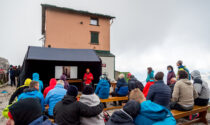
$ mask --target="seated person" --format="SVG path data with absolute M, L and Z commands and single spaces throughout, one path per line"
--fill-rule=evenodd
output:
M 171 97 L 171 89 L 165 84 L 163 80 L 164 74 L 163 72 L 158 72 L 155 76 L 155 83 L 152 85 L 151 86 L 147 95 L 146 99 L 166 107 L 168 108 Z
M 204 106 L 208 105 L 209 99 L 209 90 L 208 83 L 202 79 L 199 71 L 198 70 L 194 70 L 191 74 L 191 76 L 193 80 L 194 85 L 193 83 L 194 88 L 198 94 L 198 98 L 196 98 L 194 102 L 196 106 L 197 105 L 200 106 Z
M 171 93 L 173 93 L 174 87 L 176 83 L 177 79 L 176 81 L 176 77 L 172 77 L 174 78 L 171 78 L 169 87 L 171 88 Z
M 67 91 L 69 84 L 67 80 L 67 78 L 65 74 L 63 74 L 62 76 L 61 74 L 60 80 L 63 80 L 64 82 L 64 87 Z
M 172 96 L 172 100 L 171 98 L 172 103 L 170 104 L 170 108 L 173 109 L 179 110 L 182 111 L 189 111 L 193 109 L 194 103 L 194 99 L 198 97 L 197 93 L 194 88 L 192 83 L 191 82 L 188 78 L 188 73 L 186 71 L 182 70 L 181 69 L 178 73 L 178 77 L 180 80 L 176 82 L 175 87 L 174 85 L 174 90 Z
M 100 114 L 103 110 L 103 105 L 101 102 L 99 105 L 90 107 L 86 105 L 79 101 L 77 101 L 78 90 L 76 86 L 74 86 L 70 85 L 67 91 L 67 93 L 62 100 L 55 105 L 54 111 L 55 123 L 57 123 L 59 125 L 80 125 L 80 117 L 94 117 Z
M 139 88 L 142 92 L 144 88 L 144 87 L 142 83 L 138 80 L 135 78 L 135 76 L 130 73 L 128 75 L 129 80 L 128 81 L 128 86 L 129 92 L 134 89 L 137 88 Z
M 9 105 L 12 104 L 16 97 L 17 97 L 21 94 L 23 93 L 24 89 L 29 88 L 29 87 L 31 80 L 30 78 L 27 78 L 24 83 L 25 84 L 17 88 L 15 92 L 14 92 L 10 98 L 9 103 Z
M 107 81 L 105 76 L 103 75 L 102 75 L 98 84 L 97 85 L 95 92 L 99 97 L 99 98 L 103 99 L 107 99 L 109 97 L 110 87 L 109 82 Z
M 153 85 L 155 83 L 154 78 L 151 78 L 146 84 L 143 90 L 143 93 L 146 98 L 147 96 L 147 95 L 152 84 Z
M 135 125 L 134 122 L 135 117 L 139 114 L 140 109 L 140 105 L 139 102 L 132 100 L 130 101 L 128 101 L 124 107 L 118 111 L 115 111 L 111 116 L 106 124 L 107 125 Z
M 58 80 L 55 87 L 53 88 L 55 89 L 50 90 L 47 95 L 45 99 L 45 104 L 49 105 L 48 114 L 49 118 L 54 118 L 53 115 L 53 110 L 57 102 L 61 101 L 66 93 L 66 89 L 64 89 L 64 81 L 62 80 Z
M 94 93 L 94 89 L 90 86 L 85 86 L 85 87 L 81 96 L 80 95 L 80 99 L 79 101 L 91 107 L 96 106 L 100 104 L 100 100 L 98 96 Z M 100 114 L 94 117 L 87 118 L 85 117 L 80 117 L 80 124 L 83 125 L 105 125 L 103 117 L 103 113 L 101 112 Z
M 55 78 L 51 78 L 50 81 L 49 86 L 45 88 L 44 93 L 43 92 L 44 98 L 45 98 L 49 91 L 53 89 L 55 86 L 57 82 Z
M 124 74 L 120 74 L 119 77 L 118 81 L 117 82 L 117 88 L 115 88 L 115 92 L 112 93 L 112 96 L 115 97 L 120 96 L 118 97 L 126 96 L 128 93 L 128 84 L 126 82 L 124 77 L 126 76 Z M 119 105 L 121 105 L 121 103 L 123 102 L 119 101 Z M 115 105 L 117 105 L 115 101 L 114 104 Z
M 149 100 L 146 101 L 146 100 L 142 92 L 139 89 L 135 89 L 131 91 L 129 98 L 129 100 L 134 100 L 140 103 L 140 108 L 139 113 L 135 119 L 134 121 L 135 125 L 169 125 L 176 125 L 176 121 L 171 113 L 168 109 L 163 106 L 160 105 L 156 103 L 154 103 Z
M 44 111 L 45 107 L 44 106 L 44 98 L 43 94 L 39 91 L 39 82 L 35 81 L 31 81 L 29 88 L 26 88 L 22 94 L 18 97 L 18 101 L 22 99 L 29 98 L 38 98 L 40 102 L 42 107 L 42 111 Z
M 9 108 L 8 117 L 9 115 L 9 120 L 7 121 L 7 125 L 54 125 L 46 116 L 42 115 L 42 108 L 40 104 L 38 99 L 34 98 L 26 98 L 28 99 L 23 99 L 15 103 L 10 107 Z

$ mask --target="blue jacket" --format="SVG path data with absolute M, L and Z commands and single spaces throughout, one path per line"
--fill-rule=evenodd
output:
M 162 106 L 157 104 L 150 101 L 145 101 L 140 104 L 141 107 L 139 115 L 135 118 L 135 125 L 165 125 L 163 124 L 168 125 L 176 125 L 176 121 L 170 111 L 166 108 Z
M 44 88 L 43 83 L 40 79 L 39 81 L 39 74 L 37 73 L 33 73 L 32 76 L 32 80 L 39 82 L 39 91 L 42 92 L 43 88 Z
M 148 99 L 146 100 L 151 100 L 151 101 L 166 107 L 170 106 L 169 105 L 169 104 L 171 97 L 171 89 L 161 80 L 156 82 L 149 88 L 149 91 L 146 98 Z
M 107 99 L 109 97 L 110 87 L 108 81 L 104 79 L 101 79 L 98 84 L 96 88 L 95 92 L 99 97 L 99 98 L 103 99 Z
M 53 123 L 45 116 L 42 116 L 38 118 L 30 123 L 29 125 L 57 125 Z
M 150 81 L 151 78 L 154 78 L 154 71 L 151 72 L 151 73 L 147 75 L 147 77 L 146 82 Z
M 55 106 L 57 102 L 61 101 L 66 93 L 67 92 L 65 88 L 64 90 L 64 86 L 60 84 L 58 84 L 53 88 L 55 89 L 50 90 L 47 95 L 45 99 L 45 104 L 49 104 L 48 114 L 51 116 L 53 116 L 53 112 L 54 106 Z
M 121 96 L 126 96 L 128 93 L 128 85 L 123 77 L 121 80 L 120 78 L 117 82 L 117 88 L 115 90 L 116 93 Z
M 44 111 L 45 107 L 44 106 L 44 97 L 42 93 L 34 89 L 28 88 L 27 90 L 26 88 L 22 94 L 18 96 L 18 100 L 28 98 L 39 98 L 40 100 L 40 102 L 42 107 L 42 111 Z

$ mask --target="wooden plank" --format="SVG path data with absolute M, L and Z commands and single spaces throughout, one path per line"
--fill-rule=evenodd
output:
M 128 100 L 128 99 L 127 95 L 126 97 L 111 97 L 107 99 L 100 99 L 101 102 L 108 102 L 119 101 Z
M 112 106 L 114 107 L 104 108 L 104 111 L 116 109 L 120 109 L 124 106 Z

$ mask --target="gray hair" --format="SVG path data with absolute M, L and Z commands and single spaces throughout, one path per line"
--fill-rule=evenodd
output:
M 121 74 L 117 77 L 119 77 L 119 79 L 125 78 L 125 75 L 123 74 Z
M 60 84 L 60 85 L 64 86 L 64 81 L 62 80 L 58 80 L 56 84 Z

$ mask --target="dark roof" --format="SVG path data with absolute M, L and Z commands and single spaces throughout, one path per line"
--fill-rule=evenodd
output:
M 115 55 L 111 53 L 109 52 L 111 51 L 107 51 L 95 50 L 96 54 L 101 57 L 115 57 Z
M 37 60 L 54 61 L 63 61 L 80 62 L 100 62 L 100 60 L 98 56 L 96 54 L 94 50 L 88 49 L 62 49 L 54 48 L 38 47 L 30 46 L 28 49 L 28 54 L 27 52 L 26 60 Z
M 42 8 L 42 34 L 46 33 L 45 32 L 45 12 L 46 8 L 49 8 L 63 11 L 67 11 L 73 13 L 81 14 L 86 15 L 97 17 L 112 19 L 115 18 L 115 17 L 108 15 L 101 14 L 97 13 L 93 13 L 88 11 L 79 10 L 71 9 L 73 8 L 60 7 L 53 5 L 45 4 L 41 4 Z

